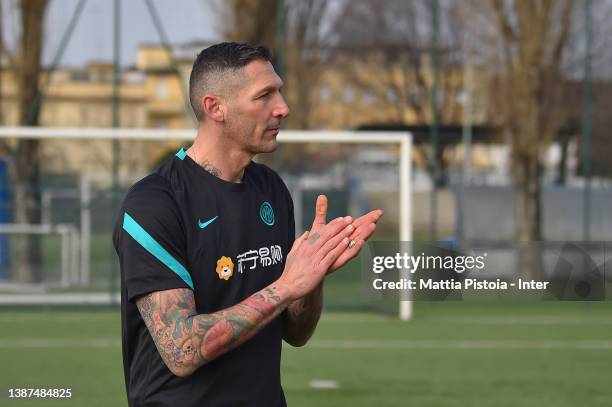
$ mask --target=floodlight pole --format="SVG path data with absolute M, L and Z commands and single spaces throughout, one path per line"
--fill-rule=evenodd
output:
M 410 186 L 411 178 L 411 164 L 412 136 L 403 136 L 400 142 L 400 184 L 399 193 L 400 197 L 399 202 L 400 206 L 399 210 L 400 232 L 400 242 L 411 242 L 413 240 L 412 231 L 412 217 L 411 190 Z M 413 315 L 413 308 L 412 295 L 409 290 L 400 290 L 399 315 L 400 320 L 407 321 L 412 319 Z M 410 279 L 411 275 L 406 269 L 402 269 L 400 274 L 402 278 Z M 408 243 L 408 248 L 413 246 Z M 400 243 L 400 247 L 404 244 Z
M 275 58 L 276 72 L 284 81 L 285 77 L 284 61 L 285 43 L 286 28 L 285 9 L 285 0 L 277 0 L 276 23 L 275 53 Z
M 462 39 L 463 56 L 464 60 L 463 79 L 463 124 L 462 129 L 463 163 L 459 188 L 456 219 L 455 223 L 456 227 L 456 236 L 461 245 L 465 242 L 464 220 L 464 205 L 466 193 L 466 189 L 469 183 L 469 178 L 471 170 L 472 144 L 473 109 L 472 105 L 473 79 L 473 73 L 472 58 L 470 44 L 471 44 L 469 35 L 466 29 Z
M 45 77 L 44 83 L 40 87 L 30 108 L 26 121 L 26 125 L 32 125 L 36 118 L 41 107 L 46 92 L 50 85 L 52 73 L 57 69 L 77 24 L 85 4 L 85 0 L 80 0 L 74 10 L 68 25 L 61 38 L 59 46 Z
M 173 50 L 163 27 L 162 21 L 152 0 L 145 0 L 145 2 L 154 26 L 157 32 L 163 47 L 169 51 L 170 65 L 171 69 L 178 79 L 179 81 L 179 88 L 184 100 L 184 114 L 191 119 L 193 124 L 197 126 L 197 122 L 195 118 L 191 113 L 189 108 L 190 104 L 188 90 L 186 87 L 186 83 L 175 59 L 173 54 Z
M 114 16 L 113 21 L 113 82 L 112 105 L 112 128 L 119 128 L 120 122 L 119 112 L 120 96 L 120 54 L 121 22 L 121 0 L 113 0 L 113 7 Z M 112 204 L 115 214 L 118 214 L 119 208 L 119 173 L 120 139 L 114 138 L 112 144 Z M 111 299 L 113 298 L 112 294 L 116 291 L 117 275 L 118 273 L 116 261 L 111 261 L 111 269 L 109 289 L 111 294 Z M 111 247 L 111 258 L 115 258 L 113 250 Z
M 439 0 L 432 0 L 431 4 L 432 26 L 431 51 L 431 57 L 433 73 L 433 79 L 431 91 L 431 102 L 432 122 L 430 128 L 430 141 L 433 151 L 431 165 L 431 172 L 432 184 L 430 198 L 430 237 L 431 241 L 437 241 L 437 185 L 439 177 L 438 149 L 439 123 L 438 100 L 439 66 L 439 54 L 438 50 L 439 30 Z
M 120 28 L 121 21 L 120 8 L 120 0 L 113 0 L 113 11 L 114 15 L 113 22 L 113 73 L 112 82 L 113 86 L 112 99 L 112 128 L 119 128 L 120 122 L 119 112 L 120 96 Z M 113 142 L 112 171 L 112 177 L 113 193 L 117 192 L 118 186 L 118 179 L 119 159 L 120 149 L 119 140 L 115 138 Z M 115 199 L 115 195 L 113 194 L 113 199 Z
M 583 108 L 583 155 L 582 160 L 583 174 L 585 181 L 583 196 L 583 240 L 587 242 L 590 241 L 591 205 L 591 166 L 590 143 L 592 128 L 592 68 L 591 64 L 592 52 L 592 0 L 586 0 L 584 11 L 585 15 L 586 45 L 586 53 L 584 63 L 584 76 L 582 84 Z
M 285 14 L 285 0 L 277 0 L 275 44 L 275 69 L 279 77 L 286 82 L 284 60 L 286 27 Z M 280 172 L 282 171 L 283 157 L 283 145 L 279 144 L 274 156 L 275 169 Z

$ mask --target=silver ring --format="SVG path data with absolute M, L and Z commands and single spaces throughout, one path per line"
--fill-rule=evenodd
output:
M 354 247 L 356 245 L 356 241 L 353 239 L 351 239 L 348 246 L 349 249 Z

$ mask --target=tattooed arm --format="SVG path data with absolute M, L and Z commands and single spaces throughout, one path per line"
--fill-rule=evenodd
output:
M 304 346 L 313 334 L 321 314 L 323 301 L 323 281 L 315 289 L 305 296 L 292 302 L 287 308 L 284 317 L 283 339 L 291 345 L 297 347 Z
M 210 314 L 196 314 L 193 292 L 189 289 L 174 289 L 149 293 L 137 299 L 136 304 L 162 358 L 172 373 L 178 376 L 188 376 L 199 367 L 238 346 L 253 336 L 285 309 L 290 300 L 288 290 L 279 285 L 273 284 L 232 307 Z
M 323 279 L 311 292 L 300 298 L 295 300 L 289 304 L 284 314 L 283 327 L 283 339 L 289 344 L 296 347 L 304 346 L 313 334 L 321 314 L 323 297 Z M 310 233 L 306 232 L 297 240 L 304 239 L 308 242 L 313 242 L 320 238 L 320 234 L 317 232 Z
M 284 314 L 283 327 L 283 339 L 289 344 L 296 347 L 304 346 L 313 334 L 318 322 L 322 310 L 323 296 L 323 279 L 311 292 L 304 296 L 295 300 L 288 305 L 287 310 Z M 320 238 L 319 232 L 315 231 L 311 233 L 306 232 L 297 240 L 306 239 L 307 242 L 313 242 Z M 352 232 L 352 227 L 350 224 L 347 230 Z
M 253 336 L 283 311 L 291 302 L 308 294 L 321 282 L 326 272 L 347 247 L 348 243 L 347 237 L 351 230 L 350 219 L 340 218 L 331 222 L 306 241 L 304 237 L 297 239 L 288 255 L 283 274 L 277 281 L 238 304 L 226 309 L 211 314 L 196 314 L 193 292 L 189 289 L 175 289 L 153 292 L 140 297 L 136 300 L 136 304 L 162 358 L 172 373 L 178 376 L 188 376 L 204 364 L 235 348 Z
M 294 346 L 303 346 L 310 338 L 314 332 L 321 314 L 323 302 L 323 280 L 307 295 L 292 302 L 284 314 L 283 337 L 286 342 Z M 372 234 L 376 227 L 376 223 L 382 215 L 382 211 L 375 210 L 355 220 L 348 229 L 351 233 L 350 238 L 356 243 L 346 248 L 327 271 L 328 274 L 340 268 L 359 253 L 363 244 Z M 319 235 L 319 230 L 326 225 L 328 201 L 326 195 L 321 195 L 317 198 L 314 222 L 308 240 Z

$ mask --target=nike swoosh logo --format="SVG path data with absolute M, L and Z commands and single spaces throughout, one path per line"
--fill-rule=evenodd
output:
M 198 225 L 200 229 L 204 229 L 205 228 L 212 223 L 219 217 L 217 216 L 215 216 L 215 217 L 207 221 L 203 222 L 200 220 L 198 220 Z

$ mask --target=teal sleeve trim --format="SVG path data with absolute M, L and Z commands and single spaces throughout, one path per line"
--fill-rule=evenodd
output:
M 182 148 L 175 154 L 180 160 L 184 160 L 184 159 L 186 156 L 187 155 L 185 150 Z
M 175 273 L 192 289 L 194 289 L 193 283 L 190 274 L 183 265 L 179 262 L 167 251 L 148 233 L 126 212 L 124 214 L 123 229 L 137 242 L 145 249 L 154 256 Z

